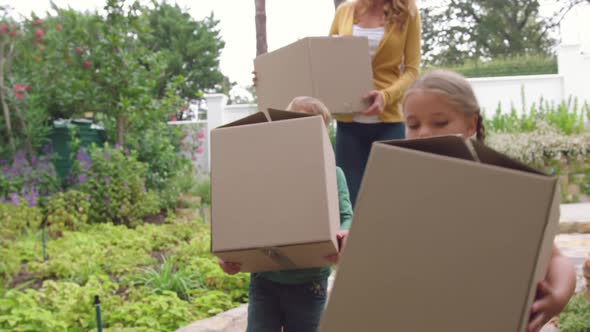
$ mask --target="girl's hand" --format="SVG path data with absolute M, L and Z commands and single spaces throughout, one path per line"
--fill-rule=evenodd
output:
M 376 90 L 373 90 L 363 97 L 363 99 L 372 101 L 371 102 L 371 104 L 368 108 L 361 112 L 361 114 L 366 115 L 378 115 L 383 112 L 384 106 L 384 101 L 380 91 Z
M 527 327 L 527 332 L 537 332 L 556 315 L 560 313 L 563 308 L 559 299 L 554 289 L 550 286 L 548 282 L 544 280 L 543 282 L 538 283 L 535 300 L 530 309 L 530 314 L 529 323 Z
M 258 80 L 256 71 L 254 71 L 256 70 L 252 71 L 253 76 L 252 80 L 254 88 L 255 87 L 257 86 L 257 80 Z
M 218 263 L 223 271 L 228 274 L 231 275 L 237 274 L 241 269 L 241 265 L 240 263 L 230 262 L 224 262 L 223 260 L 219 259 L 218 258 Z
M 325 258 L 329 261 L 334 264 L 338 264 L 341 255 L 342 255 L 344 248 L 346 245 L 346 243 L 349 231 L 347 230 L 342 230 L 337 233 L 337 238 L 339 246 L 339 253 L 337 254 L 326 256 Z

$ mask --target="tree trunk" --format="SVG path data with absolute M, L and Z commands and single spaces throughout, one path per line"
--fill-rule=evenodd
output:
M 266 17 L 265 0 L 255 0 L 255 8 L 256 8 L 255 12 L 256 34 L 256 40 L 257 56 L 263 54 L 267 52 L 267 44 L 266 21 Z
M 117 127 L 117 144 L 122 148 L 124 145 L 124 134 L 127 121 L 127 117 L 123 115 L 119 115 L 116 119 Z
M 346 1 L 347 0 L 334 0 L 334 5 L 336 9 L 337 9 L 340 4 Z
M 6 41 L 3 41 L 0 45 L 0 100 L 1 100 L 7 134 L 10 146 L 14 152 L 16 148 L 12 132 L 12 128 L 11 124 L 10 113 L 6 100 L 7 96 L 6 89 L 4 86 L 4 82 L 5 64 L 6 60 L 5 55 L 5 51 Z

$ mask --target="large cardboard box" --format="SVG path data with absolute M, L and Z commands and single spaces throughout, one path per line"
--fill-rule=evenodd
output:
M 363 180 L 350 235 L 321 326 L 321 331 L 488 332 L 520 332 L 525 330 L 537 282 L 544 278 L 559 218 L 559 194 L 556 179 L 536 172 L 483 145 L 456 137 L 440 137 L 428 139 L 374 143 Z
M 255 272 L 324 266 L 330 264 L 324 257 L 338 252 L 336 234 L 339 229 L 338 197 L 334 153 L 323 120 L 318 116 L 274 110 L 269 110 L 267 115 L 261 112 L 213 130 L 211 134 L 212 239 L 211 251 L 225 261 L 242 263 L 242 272 Z
M 263 111 L 269 108 L 282 109 L 296 96 L 311 96 L 320 99 L 329 109 L 334 114 L 360 112 L 368 106 L 367 102 L 362 100 L 362 96 L 374 89 L 367 38 L 347 36 L 345 37 L 310 37 L 302 39 L 284 47 L 257 57 L 254 62 L 258 80 L 256 89 L 258 98 L 259 109 Z

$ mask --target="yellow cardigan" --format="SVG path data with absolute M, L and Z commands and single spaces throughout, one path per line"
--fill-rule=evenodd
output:
M 373 75 L 375 88 L 381 91 L 384 102 L 384 111 L 378 116 L 382 122 L 402 122 L 402 116 L 398 107 L 406 90 L 418 75 L 421 58 L 421 29 L 420 16 L 417 12 L 415 16 L 409 16 L 401 30 L 390 23 L 386 25 L 384 34 L 372 60 Z M 330 31 L 330 35 L 351 35 L 354 18 L 354 3 L 346 2 L 338 7 Z M 337 121 L 352 122 L 352 116 L 336 116 Z M 400 66 L 403 62 L 404 69 L 400 77 Z

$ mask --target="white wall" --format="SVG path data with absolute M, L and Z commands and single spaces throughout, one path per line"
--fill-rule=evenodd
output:
M 532 103 L 538 104 L 539 100 L 542 98 L 551 102 L 558 102 L 567 97 L 564 90 L 564 77 L 561 75 L 532 75 L 530 76 L 496 77 L 486 78 L 471 78 L 469 80 L 473 87 L 480 105 L 485 115 L 492 116 L 500 103 L 502 112 L 509 112 L 513 106 L 520 113 L 523 107 L 523 95 L 527 112 Z

